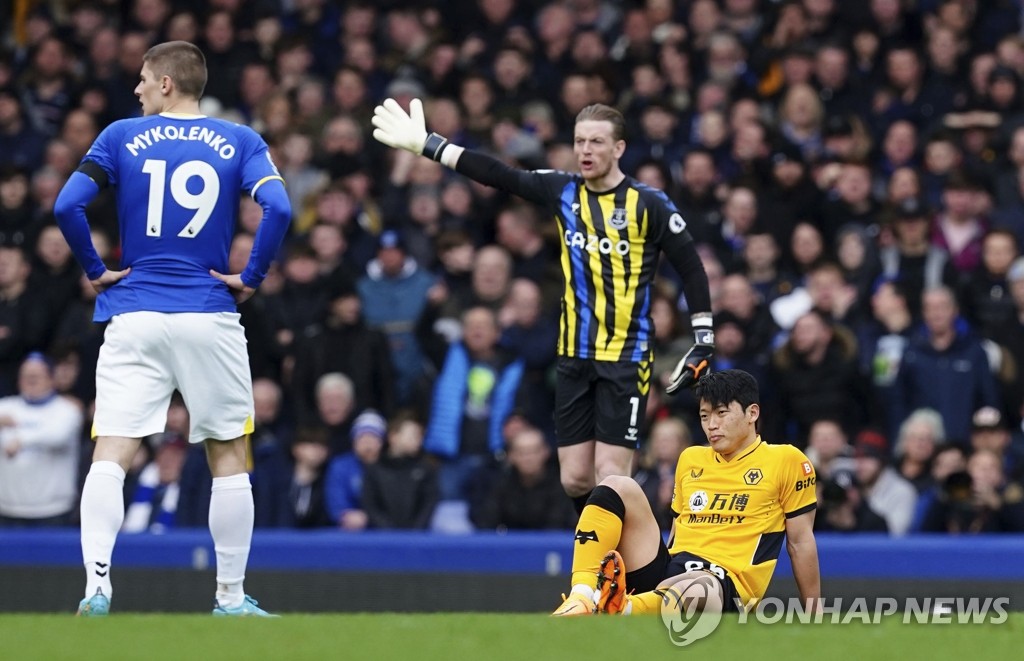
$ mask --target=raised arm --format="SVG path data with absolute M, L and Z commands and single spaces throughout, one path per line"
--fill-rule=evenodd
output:
M 452 144 L 445 138 L 435 133 L 427 133 L 422 103 L 419 99 L 412 99 L 409 114 L 393 99 L 389 98 L 375 108 L 372 123 L 374 127 L 373 137 L 383 144 L 432 159 L 478 182 L 513 194 L 542 205 L 550 201 L 551 193 L 545 184 L 544 173 L 513 168 L 493 157 Z

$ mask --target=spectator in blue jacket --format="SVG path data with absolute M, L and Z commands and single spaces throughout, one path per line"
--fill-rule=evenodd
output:
M 386 230 L 379 236 L 377 258 L 368 265 L 366 275 L 358 281 L 357 288 L 362 301 L 364 318 L 368 326 L 383 331 L 389 340 L 392 360 L 396 370 L 395 383 L 399 404 L 408 404 L 415 384 L 422 374 L 423 354 L 415 333 L 417 323 L 427 303 L 427 294 L 436 283 L 435 277 L 418 265 L 415 260 L 407 256 L 402 236 L 396 230 Z
M 891 421 L 902 421 L 913 411 L 920 408 L 933 408 L 942 414 L 947 436 L 951 441 L 964 445 L 969 441 L 972 426 L 971 421 L 975 411 L 985 406 L 999 407 L 1000 399 L 997 384 L 989 366 L 987 355 L 980 341 L 958 317 L 958 308 L 953 291 L 942 285 L 925 290 L 922 299 L 922 314 L 926 328 L 923 337 L 915 337 L 905 351 L 891 396 L 892 412 Z
M 517 395 L 524 370 L 523 360 L 510 355 L 499 347 L 500 330 L 495 312 L 483 306 L 470 308 L 463 316 L 462 340 L 451 345 L 435 385 L 424 449 L 441 459 L 440 486 L 442 499 L 467 500 L 470 486 L 481 470 L 491 468 L 494 458 L 504 452 L 503 424 L 515 408 Z
M 353 423 L 352 434 L 352 451 L 336 457 L 329 464 L 326 475 L 325 492 L 327 512 L 332 521 L 340 528 L 354 531 L 366 529 L 368 523 L 368 517 L 363 507 L 362 497 L 365 467 L 378 461 L 385 441 L 386 431 L 386 421 L 376 410 L 368 409 L 359 415 Z

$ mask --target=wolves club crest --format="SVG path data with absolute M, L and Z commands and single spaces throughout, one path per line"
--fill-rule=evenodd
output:
M 575 538 L 581 545 L 587 543 L 587 541 L 592 541 L 597 542 L 599 541 L 595 530 L 587 531 L 577 530 Z

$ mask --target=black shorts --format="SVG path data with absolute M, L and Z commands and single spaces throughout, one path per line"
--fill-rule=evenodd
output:
M 610 362 L 559 356 L 557 364 L 555 423 L 559 446 L 568 446 L 592 440 L 629 448 L 636 448 L 640 440 L 650 385 L 652 362 Z
M 724 572 L 724 578 L 713 571 L 711 563 L 689 552 L 682 552 L 672 556 L 662 541 L 656 558 L 646 566 L 632 571 L 627 570 L 626 583 L 629 590 L 636 593 L 652 591 L 665 579 L 695 570 L 704 570 L 717 579 L 722 587 L 724 612 L 739 612 L 738 605 L 740 597 L 727 570 L 718 566 L 714 567 Z

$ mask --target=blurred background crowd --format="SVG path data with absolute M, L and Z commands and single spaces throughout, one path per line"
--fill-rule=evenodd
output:
M 518 167 L 575 170 L 571 132 L 577 111 L 595 101 L 618 107 L 628 122 L 623 171 L 668 193 L 698 242 L 712 289 L 717 347 L 713 369 L 743 368 L 762 384 L 762 435 L 806 449 L 817 467 L 820 510 L 815 525 L 823 530 L 962 533 L 1024 531 L 1024 377 L 1024 44 L 1021 3 L 1010 0 L 425 0 L 421 2 L 296 0 L 4 0 L 0 77 L 0 443 L 0 526 L 74 525 L 80 476 L 87 461 L 95 363 L 104 328 L 90 323 L 94 298 L 52 217 L 55 196 L 101 130 L 111 122 L 141 112 L 133 93 L 146 49 L 164 40 L 187 40 L 202 46 L 210 68 L 203 112 L 252 126 L 265 138 L 287 182 L 295 216 L 285 251 L 256 296 L 239 308 L 249 341 L 257 413 L 252 455 L 257 527 L 480 529 L 569 528 L 575 519 L 553 465 L 552 385 L 561 279 L 556 225 L 535 207 L 459 177 L 434 162 L 383 148 L 370 137 L 372 108 L 384 98 L 424 99 L 429 127 L 459 145 L 487 151 Z M 127 485 L 127 531 L 206 525 L 210 479 L 201 447 L 187 447 L 188 412 L 175 401 L 166 433 L 148 440 Z M 667 398 L 653 386 L 636 476 L 667 527 L 675 461 L 682 448 L 702 440 L 692 395 Z M 659 380 L 690 346 L 686 304 L 670 267 L 652 294 Z M 114 265 L 118 259 L 118 218 L 108 190 L 88 210 L 97 249 Z M 242 195 L 230 270 L 239 273 L 248 258 L 262 210 Z

